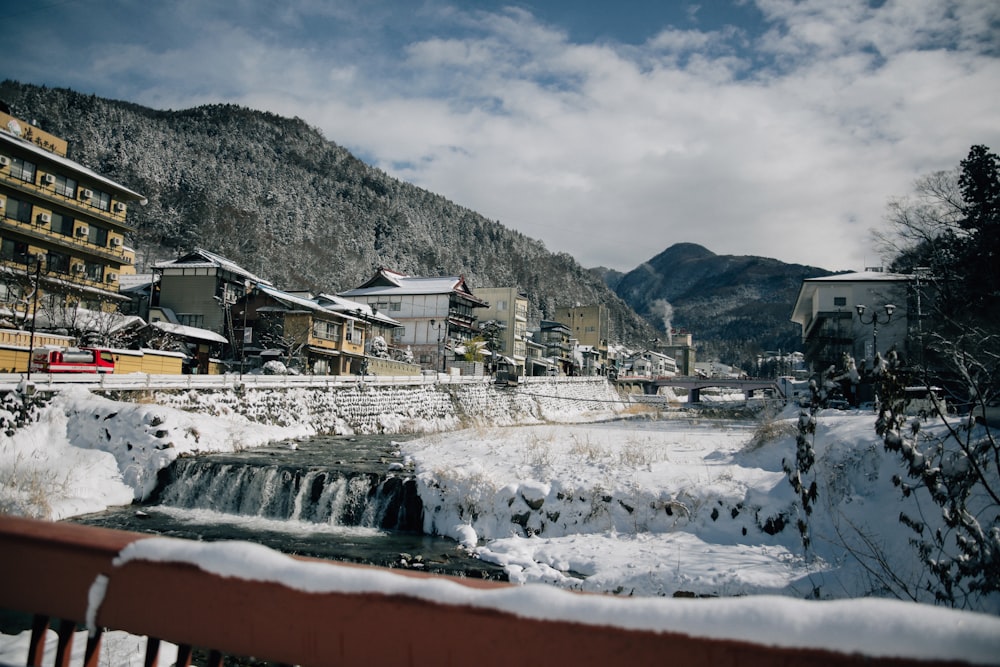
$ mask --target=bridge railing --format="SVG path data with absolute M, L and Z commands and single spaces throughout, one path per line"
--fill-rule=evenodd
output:
M 559 606 L 570 620 L 547 619 L 537 613 L 545 595 L 504 584 L 426 575 L 282 556 L 261 547 L 263 565 L 248 576 L 242 567 L 261 559 L 223 550 L 249 546 L 170 540 L 129 533 L 79 525 L 51 523 L 0 515 L 0 608 L 34 614 L 35 620 L 26 664 L 41 665 L 47 626 L 54 623 L 58 627 L 57 665 L 67 665 L 77 624 L 86 624 L 92 632 L 86 646 L 84 665 L 97 665 L 105 628 L 147 637 L 145 665 L 156 665 L 161 640 L 178 645 L 177 665 L 189 665 L 194 646 L 209 652 L 209 664 L 220 665 L 223 655 L 250 656 L 273 663 L 307 665 L 498 665 L 537 664 L 544 658 L 562 664 L 685 665 L 689 667 L 771 665 L 815 667 L 961 664 L 956 662 L 913 661 L 811 649 L 776 647 L 742 641 L 698 638 L 668 631 L 633 630 L 592 621 L 572 608 L 598 600 L 594 596 L 567 593 Z M 704 623 L 717 623 L 706 610 Z M 626 605 L 640 602 L 610 597 Z

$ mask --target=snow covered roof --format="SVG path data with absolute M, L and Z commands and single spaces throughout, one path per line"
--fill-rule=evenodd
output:
M 241 276 L 255 283 L 266 285 L 271 285 L 272 283 L 253 274 L 229 259 L 203 249 L 198 248 L 181 258 L 155 263 L 154 268 L 161 269 L 179 266 L 190 268 L 219 268 Z
M 467 285 L 463 276 L 421 277 L 412 277 L 384 268 L 380 268 L 373 277 L 357 288 L 341 292 L 340 296 L 351 297 L 355 296 L 408 295 L 448 294 L 457 293 L 468 300 L 486 307 L 485 303 L 473 294 Z
M 144 206 L 148 201 L 144 196 L 72 160 L 42 148 L 26 140 L 3 131 L 0 135 L 0 141 L 28 151 L 44 160 L 55 163 L 66 169 L 85 176 L 89 180 L 99 183 L 111 189 L 118 198 L 138 201 Z
M 803 283 L 833 282 L 892 282 L 909 281 L 913 279 L 913 275 L 876 271 L 860 271 L 806 279 Z
M 227 343 L 227 339 L 219 334 L 209 330 L 190 326 L 161 321 L 150 322 L 149 326 L 179 337 L 201 340 L 210 342 Z
M 403 326 L 400 322 L 379 312 L 366 303 L 347 299 L 341 296 L 322 293 L 314 300 L 321 305 L 331 310 L 342 313 L 351 313 L 357 315 L 363 319 L 372 321 L 376 321 L 389 326 Z
M 294 308 L 299 308 L 307 311 L 320 313 L 330 315 L 335 315 L 344 319 L 353 320 L 357 321 L 357 317 L 324 306 L 314 300 L 311 300 L 264 285 L 258 285 L 256 290 L 267 295 L 276 300 Z M 262 311 L 266 308 L 259 308 L 258 310 Z

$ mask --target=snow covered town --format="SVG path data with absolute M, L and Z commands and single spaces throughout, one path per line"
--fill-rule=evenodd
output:
M 289 664 L 494 664 L 535 661 L 558 645 L 564 662 L 719 664 L 999 664 L 1000 592 L 965 569 L 969 554 L 932 537 L 980 527 L 983 545 L 1000 545 L 990 484 L 968 482 L 959 512 L 942 512 L 906 474 L 918 468 L 940 488 L 948 482 L 919 466 L 929 443 L 944 469 L 970 469 L 981 442 L 992 442 L 992 414 L 949 411 L 930 385 L 901 405 L 894 431 L 875 410 L 890 399 L 877 382 L 859 382 L 862 371 L 891 368 L 890 346 L 904 343 L 919 315 L 904 293 L 915 277 L 870 270 L 804 282 L 791 318 L 803 328 L 804 355 L 789 355 L 789 374 L 758 385 L 741 370 L 696 361 L 693 333 L 678 332 L 639 350 L 616 343 L 604 305 L 573 305 L 530 327 L 526 297 L 515 287 L 472 288 L 461 276 L 411 276 L 383 267 L 355 288 L 328 294 L 282 289 L 211 250 L 197 249 L 137 274 L 125 213 L 144 196 L 67 158 L 64 141 L 5 114 L 0 135 L 0 227 L 7 327 L 0 336 L 0 576 L 0 664 L 223 664 L 223 653 Z M 858 360 L 809 384 L 794 366 L 832 367 Z M 996 570 L 996 550 L 975 561 Z M 953 565 L 963 577 L 936 577 Z

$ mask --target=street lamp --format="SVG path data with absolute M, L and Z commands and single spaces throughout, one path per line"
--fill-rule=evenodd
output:
M 859 320 L 863 326 L 870 324 L 873 326 L 873 357 L 878 355 L 877 338 L 878 328 L 879 324 L 887 325 L 890 321 L 895 310 L 896 306 L 892 304 L 886 304 L 884 308 L 886 316 L 884 320 L 880 320 L 878 311 L 873 311 L 866 322 L 864 316 L 867 306 L 858 303 L 855 307 Z
M 437 336 L 435 370 L 436 372 L 437 361 L 441 361 L 441 372 L 446 372 L 446 360 L 442 348 L 442 323 L 438 322 L 434 319 L 430 319 L 429 323 L 431 328 L 434 329 L 436 324 Z

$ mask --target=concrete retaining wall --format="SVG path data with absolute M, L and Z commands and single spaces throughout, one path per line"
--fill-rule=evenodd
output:
M 198 413 L 216 415 L 239 414 L 255 422 L 279 425 L 308 424 L 318 432 L 332 434 L 430 432 L 449 430 L 469 425 L 512 425 L 553 421 L 580 422 L 611 418 L 626 408 L 613 385 L 603 378 L 540 378 L 513 388 L 487 382 L 466 384 L 435 384 L 415 386 L 376 385 L 361 383 L 340 387 L 258 388 L 248 385 L 229 388 L 186 390 L 159 390 L 152 392 L 152 402 Z M 122 391 L 115 398 L 129 400 L 128 394 Z

